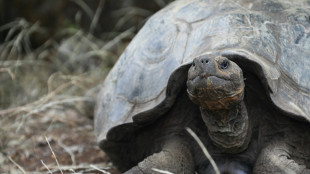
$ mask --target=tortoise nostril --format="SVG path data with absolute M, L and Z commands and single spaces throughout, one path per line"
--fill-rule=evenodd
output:
M 203 58 L 205 59 L 201 59 L 200 61 L 202 64 L 206 63 L 206 65 L 209 61 L 210 60 Z

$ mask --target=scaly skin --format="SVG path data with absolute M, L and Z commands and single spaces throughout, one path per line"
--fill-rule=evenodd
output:
M 188 77 L 187 86 L 189 95 L 192 101 L 200 106 L 202 118 L 208 129 L 209 135 L 215 145 L 224 152 L 231 153 L 237 153 L 246 149 L 248 145 L 250 138 L 248 117 L 246 107 L 243 102 L 244 90 L 244 85 L 242 71 L 238 65 L 224 57 L 220 56 L 204 56 L 194 59 L 193 63 L 188 73 Z

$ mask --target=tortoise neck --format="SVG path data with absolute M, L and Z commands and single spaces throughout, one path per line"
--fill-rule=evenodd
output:
M 234 106 L 232 109 L 224 110 L 212 110 L 212 111 L 205 109 L 201 109 L 202 118 L 208 129 L 209 136 L 213 143 L 215 145 L 222 151 L 228 153 L 236 153 L 240 152 L 244 150 L 248 147 L 249 140 L 251 135 L 249 127 L 249 123 L 247 111 L 243 101 Z

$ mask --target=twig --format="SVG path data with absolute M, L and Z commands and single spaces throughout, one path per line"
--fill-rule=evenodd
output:
M 96 11 L 93 19 L 90 26 L 89 33 L 93 34 L 94 31 L 98 23 L 99 18 L 101 14 L 103 6 L 105 1 L 104 0 L 100 0 L 98 7 Z
M 159 7 L 163 8 L 166 4 L 166 2 L 162 0 L 155 0 L 155 2 Z
M 41 162 L 44 166 L 49 172 L 51 174 L 52 174 L 52 170 L 51 172 L 47 165 L 42 161 L 44 160 L 41 160 Z
M 175 174 L 168 171 L 158 169 L 154 168 L 150 169 L 152 170 L 159 173 L 166 174 Z
M 2 69 L 2 67 L 5 68 L 16 68 L 22 66 L 27 66 L 31 65 L 32 66 L 37 66 L 44 65 L 46 64 L 42 61 L 38 60 L 33 61 L 35 60 L 0 60 L 0 65 Z
M 70 169 L 70 171 L 71 171 L 75 174 L 77 173 L 73 170 L 75 169 Z
M 62 139 L 63 138 L 59 138 L 57 142 L 58 142 L 59 146 L 63 148 L 70 156 L 72 161 L 72 165 L 74 165 L 75 167 L 76 163 L 75 156 L 73 152 L 65 145 L 63 144 Z
M 15 81 L 15 74 L 12 72 L 11 68 L 0 68 L 0 72 L 7 72 L 13 81 L 14 79 Z
M 23 111 L 31 110 L 38 105 L 42 105 L 41 104 L 46 102 L 56 95 L 57 94 L 62 91 L 66 88 L 71 86 L 72 84 L 72 82 L 68 82 L 68 83 L 63 84 L 57 88 L 53 91 L 44 96 L 37 100 L 31 103 L 27 104 L 23 106 L 19 106 L 14 108 L 4 109 L 6 110 L 0 110 L 0 116 L 3 115 L 3 116 L 9 114 L 13 112 L 16 114 L 17 114 Z M 31 109 L 28 109 L 29 108 Z
M 20 21 L 16 20 L 14 21 L 13 21 L 9 23 L 5 24 L 1 26 L 0 27 L 0 32 L 4 31 L 5 30 L 9 29 L 19 24 L 19 22 Z
M 63 174 L 62 170 L 61 169 L 55 154 L 51 147 L 49 142 L 46 136 L 45 135 L 46 142 L 47 142 L 52 153 L 54 157 L 58 167 L 59 167 L 61 174 Z
M 8 157 L 8 158 L 14 165 L 18 167 L 19 171 L 20 169 L 22 173 L 26 174 L 26 171 L 18 164 L 9 156 Z
M 46 110 L 51 107 L 65 104 L 70 103 L 72 103 L 80 101 L 91 101 L 93 100 L 89 97 L 77 97 L 73 98 L 65 99 L 51 102 L 44 104 L 40 106 L 37 107 L 39 108 L 30 108 L 33 110 L 29 111 L 28 112 L 28 113 L 21 116 L 22 121 L 20 122 L 18 128 L 17 126 L 16 132 L 20 132 L 19 131 L 23 125 L 26 118 L 32 115 L 37 114 Z
M 93 11 L 91 9 L 87 4 L 88 3 L 86 3 L 82 0 L 70 0 L 80 6 L 88 16 L 91 20 L 92 19 L 94 15 Z
M 72 170 L 70 169 L 77 170 L 95 170 L 92 168 L 90 168 L 90 166 L 85 164 L 81 164 L 76 166 L 74 165 L 61 165 L 60 167 L 63 171 Z M 59 171 L 59 167 L 55 166 L 51 166 L 49 167 L 51 171 L 56 172 L 57 172 Z M 107 166 L 108 167 L 100 167 L 101 169 L 102 171 L 102 169 L 107 170 L 111 168 Z M 104 165 L 104 163 L 100 163 L 103 165 Z
M 90 165 L 91 168 L 95 168 L 94 169 L 99 171 L 105 174 L 110 174 L 110 172 L 105 171 L 101 169 L 100 169 L 97 167 L 93 165 Z
M 136 7 L 130 6 L 132 7 L 128 7 L 122 8 L 118 10 L 114 10 L 112 13 L 113 16 L 118 17 L 122 17 L 127 16 L 131 17 L 135 15 L 138 16 L 146 16 L 144 17 L 150 16 L 153 12 L 150 11 L 142 8 Z
M 207 157 L 211 164 L 215 172 L 215 174 L 220 174 L 220 172 L 215 162 L 205 147 L 201 141 L 195 133 L 188 127 L 186 127 L 187 132 L 193 137 L 200 147 L 205 155 Z
M 27 116 L 41 112 L 46 110 L 47 109 L 57 105 L 61 105 L 65 104 L 72 103 L 80 101 L 91 101 L 93 100 L 89 97 L 76 97 L 72 98 L 66 99 L 50 102 L 48 103 L 43 105 L 39 108 L 32 111 L 31 111 L 27 114 L 25 115 Z

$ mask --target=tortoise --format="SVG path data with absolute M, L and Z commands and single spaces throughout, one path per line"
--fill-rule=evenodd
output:
M 179 0 L 170 4 L 151 17 L 127 47 L 106 78 L 98 95 L 95 111 L 95 131 L 100 148 L 104 150 L 116 167 L 127 174 L 134 173 L 155 173 L 161 171 L 189 174 L 214 173 L 215 171 L 197 143 L 185 128 L 190 128 L 195 132 L 216 163 L 221 173 L 310 173 L 310 23 L 310 1 L 268 0 L 253 1 L 247 0 L 222 1 L 200 0 Z

